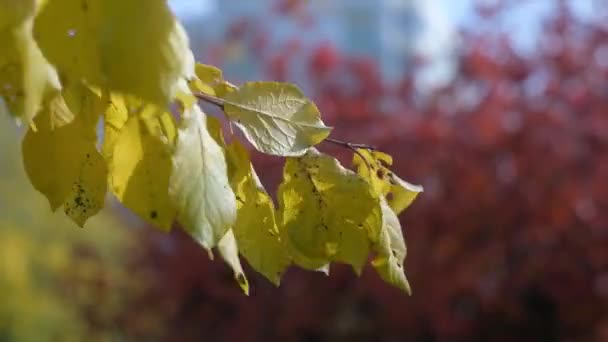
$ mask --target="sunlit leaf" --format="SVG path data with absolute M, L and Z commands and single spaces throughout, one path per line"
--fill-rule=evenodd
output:
M 148 222 L 161 229 L 168 230 L 172 224 L 175 212 L 168 194 L 169 182 L 172 167 L 170 145 L 162 140 L 162 133 L 149 130 L 146 126 L 140 112 L 130 117 L 122 129 L 114 142 L 113 151 L 109 160 L 109 177 L 111 190 L 121 203 Z M 156 120 L 160 120 L 161 112 Z
M 250 294 L 249 293 L 249 286 L 248 281 L 243 271 L 238 254 L 239 252 L 239 248 L 237 244 L 233 230 L 230 229 L 218 243 L 218 249 L 222 257 L 226 262 L 232 269 L 234 274 L 235 279 L 239 285 L 246 295 Z
M 275 221 L 275 209 L 272 200 L 263 187 L 251 164 L 248 152 L 238 141 L 234 141 L 227 148 L 228 171 L 232 187 L 236 194 L 238 211 L 237 220 L 233 229 L 240 248 L 240 252 L 254 269 L 263 275 L 276 285 L 280 284 L 280 277 L 290 263 L 290 258 L 286 250 L 286 246 L 281 239 L 281 235 Z
M 333 158 L 311 149 L 307 154 L 300 158 L 288 158 L 284 171 L 284 181 L 280 186 L 278 196 L 280 207 L 279 222 L 284 228 L 290 244 L 299 253 L 309 259 L 319 261 L 337 261 L 351 264 L 358 273 L 368 259 L 370 232 L 379 230 L 381 226 L 378 201 L 373 195 L 368 184 L 351 171 L 344 168 Z M 317 264 L 315 268 L 322 267 L 325 263 Z M 307 268 L 312 265 L 302 265 Z M 297 264 L 298 257 L 294 257 Z
M 66 91 L 78 91 L 82 100 L 80 110 L 72 121 L 68 124 L 53 128 L 52 124 L 55 114 L 51 110 L 58 107 L 46 106 L 35 120 L 37 131 L 29 129 L 23 141 L 23 155 L 25 169 L 34 187 L 46 196 L 53 210 L 64 204 L 64 211 L 81 227 L 89 217 L 94 215 L 103 207 L 107 185 L 107 168 L 104 160 L 96 148 L 96 126 L 99 114 L 103 109 L 100 99 L 94 94 L 90 92 L 83 96 L 82 89 L 74 90 L 70 89 Z
M 224 108 L 227 115 L 243 132 L 256 149 L 265 153 L 282 156 L 298 156 L 303 154 L 311 147 L 319 143 L 329 135 L 331 128 L 324 125 L 320 118 L 320 113 L 314 104 L 294 85 L 271 82 L 252 82 L 247 83 L 237 90 L 226 95 Z
M 0 30 L 3 30 L 16 27 L 34 15 L 36 10 L 36 0 L 0 0 Z
M 0 1 L 0 41 L 2 45 L 0 51 L 0 95 L 4 100 L 10 112 L 20 118 L 27 123 L 31 123 L 33 118 L 39 111 L 44 101 L 57 95 L 61 87 L 56 71 L 45 59 L 33 38 L 32 31 L 32 23 L 34 12 L 33 1 L 6 1 Z
M 384 281 L 401 289 L 410 295 L 411 292 L 410 285 L 405 275 L 403 263 L 407 252 L 400 223 L 398 218 L 395 213 L 383 199 L 381 203 L 382 213 L 382 228 L 379 240 L 373 247 L 376 256 L 372 261 L 372 265 Z
M 177 89 L 177 83 L 181 78 L 193 76 L 194 62 L 185 31 L 172 14 L 165 0 L 104 0 L 102 4 L 103 19 L 99 28 L 99 47 L 101 55 L 101 72 L 107 80 L 107 85 L 113 89 L 135 95 L 145 100 L 162 105 L 167 104 L 173 97 Z
M 194 61 L 184 29 L 174 17 L 165 0 L 108 0 L 102 1 L 54 0 L 46 2 L 36 20 L 35 30 L 37 38 L 50 61 L 59 67 L 66 77 L 79 80 L 84 79 L 90 83 L 110 88 L 115 91 L 133 95 L 150 102 L 163 106 L 172 100 L 176 92 L 178 82 L 183 78 L 191 78 L 194 74 Z
M 100 26 L 104 18 L 102 9 L 103 1 L 96 0 L 92 1 L 72 0 L 53 0 L 45 2 L 35 20 L 34 30 L 37 41 L 44 53 L 46 58 L 54 65 L 61 70 L 65 77 L 75 80 L 83 79 L 95 84 L 103 84 L 100 38 Z
M 193 106 L 191 110 L 187 110 L 183 113 L 173 157 L 173 166 L 169 190 L 170 195 L 177 210 L 177 216 L 179 221 L 183 226 L 205 249 L 212 249 L 234 224 L 236 220 L 236 199 L 228 181 L 226 161 L 221 147 L 211 136 L 208 131 L 205 116 L 198 106 Z
M 107 107 L 104 116 L 104 132 L 102 149 L 102 153 L 106 159 L 111 160 L 115 145 L 119 137 L 121 132 L 129 117 L 129 109 L 125 97 L 117 94 L 105 94 L 103 101 L 107 101 Z
M 392 164 L 392 156 L 381 152 L 359 149 L 357 154 L 354 155 L 353 163 L 356 167 L 358 172 L 364 179 L 369 181 L 377 195 L 385 197 L 390 207 L 398 214 L 407 208 L 423 190 L 422 186 L 411 184 L 403 180 L 393 173 L 389 168 Z M 362 155 L 366 160 L 361 159 Z
M 195 92 L 201 92 L 213 96 L 224 98 L 227 94 L 236 90 L 236 87 L 223 79 L 223 75 L 221 70 L 213 66 L 199 63 L 197 63 L 195 67 L 195 73 L 196 77 L 190 80 L 190 89 Z

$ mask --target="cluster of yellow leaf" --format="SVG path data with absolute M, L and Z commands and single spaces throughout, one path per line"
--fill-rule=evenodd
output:
M 406 249 L 397 215 L 407 207 L 422 189 L 398 178 L 388 168 L 393 160 L 383 153 L 358 150 L 354 162 L 357 173 L 345 168 L 335 159 L 313 148 L 327 137 L 332 129 L 325 126 L 315 105 L 294 85 L 269 82 L 253 82 L 237 87 L 223 80 L 221 71 L 213 67 L 195 63 L 184 31 L 163 0 L 0 0 L 0 96 L 10 112 L 29 126 L 23 141 L 23 154 L 25 169 L 34 187 L 47 197 L 53 210 L 61 207 L 72 220 L 81 226 L 102 208 L 108 191 L 140 217 L 163 230 L 169 230 L 174 220 L 207 250 L 215 248 L 233 269 L 240 286 L 247 292 L 248 284 L 239 260 L 239 253 L 258 271 L 277 285 L 286 267 L 293 264 L 309 269 L 327 271 L 331 262 L 347 263 L 360 274 L 371 253 L 373 266 L 386 281 L 410 292 L 403 270 Z M 221 105 L 228 120 L 238 127 L 254 148 L 261 152 L 287 158 L 283 181 L 278 192 L 278 209 L 262 185 L 251 163 L 248 151 L 238 140 L 225 142 L 219 120 L 205 114 L 197 104 L 197 96 L 208 96 Z

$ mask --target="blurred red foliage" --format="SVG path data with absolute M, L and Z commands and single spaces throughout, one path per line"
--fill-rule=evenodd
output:
M 336 138 L 375 145 L 395 157 L 395 171 L 405 179 L 425 185 L 425 192 L 401 218 L 409 250 L 405 268 L 414 290 L 411 298 L 383 283 L 369 268 L 358 280 L 347 267 L 335 266 L 330 277 L 291 269 L 278 289 L 249 270 L 253 291 L 249 298 L 240 293 L 227 268 L 220 262 L 209 262 L 205 253 L 188 238 L 177 232 L 169 238 L 151 232 L 142 264 L 156 273 L 159 280 L 149 298 L 172 318 L 167 327 L 173 340 L 273 340 L 306 341 L 347 340 L 495 341 L 608 340 L 608 27 L 582 22 L 564 7 L 544 24 L 537 50 L 526 56 L 518 55 L 506 35 L 469 32 L 463 35 L 465 49 L 459 59 L 459 70 L 455 81 L 422 100 L 412 91 L 412 79 L 406 78 L 396 86 L 385 85 L 374 62 L 359 57 L 345 56 L 330 44 L 319 44 L 306 65 L 315 99 L 327 122 L 335 127 Z M 277 158 L 256 156 L 255 165 L 271 192 L 281 179 L 281 161 Z M 289 80 L 290 49 L 266 59 L 271 78 Z M 348 152 L 324 144 L 321 148 L 349 162 Z M 489 16 L 499 8 L 485 8 L 482 15 Z M 280 11 L 294 4 L 284 0 Z

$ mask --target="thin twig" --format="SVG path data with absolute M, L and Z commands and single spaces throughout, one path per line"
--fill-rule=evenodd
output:
M 349 149 L 353 151 L 353 153 L 360 157 L 366 166 L 369 172 L 370 178 L 372 173 L 372 167 L 367 159 L 358 149 L 366 149 L 372 151 L 377 150 L 376 147 L 363 144 L 358 144 L 342 141 L 336 139 L 330 138 L 326 138 L 324 141 L 338 145 Z
M 224 110 L 225 100 L 222 99 L 217 97 L 200 92 L 198 92 L 193 95 L 196 97 L 200 100 L 201 100 L 214 105 L 220 108 L 220 109 Z
M 359 149 L 364 149 L 371 150 L 373 151 L 378 149 L 374 146 L 363 144 L 352 143 L 331 138 L 327 138 L 323 141 L 331 143 L 354 150 Z

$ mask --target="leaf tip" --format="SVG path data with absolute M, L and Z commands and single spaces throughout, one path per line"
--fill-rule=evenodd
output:
M 240 273 L 235 273 L 235 278 L 240 287 L 246 296 L 249 296 L 249 290 L 250 290 L 247 278 L 246 277 L 243 273 L 239 272 Z

